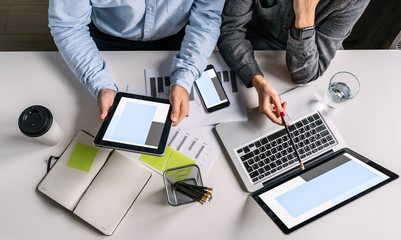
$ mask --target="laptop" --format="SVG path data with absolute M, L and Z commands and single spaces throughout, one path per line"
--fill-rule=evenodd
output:
M 286 113 L 286 120 L 290 125 L 289 129 L 301 159 L 305 166 L 305 170 L 302 170 L 284 127 L 273 123 L 264 115 L 260 114 L 257 108 L 251 110 L 248 114 L 248 122 L 227 122 L 216 125 L 216 130 L 245 187 L 256 201 L 280 228 L 284 233 L 289 233 L 378 187 L 397 178 L 396 174 L 384 168 L 370 160 L 347 148 L 343 139 L 314 92 L 307 84 L 281 95 L 281 99 L 288 102 Z

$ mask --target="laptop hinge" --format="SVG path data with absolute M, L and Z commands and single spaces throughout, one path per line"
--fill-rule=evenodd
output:
M 301 168 L 297 166 L 282 174 L 272 179 L 266 180 L 268 181 L 263 182 L 263 186 L 265 186 L 260 190 L 259 190 L 254 194 L 259 194 L 257 193 L 263 191 L 267 188 L 269 188 L 290 178 L 298 175 L 302 172 Z M 324 153 L 311 159 L 304 163 L 305 168 L 306 170 L 315 166 L 321 162 L 329 159 L 336 155 L 334 151 L 332 149 Z

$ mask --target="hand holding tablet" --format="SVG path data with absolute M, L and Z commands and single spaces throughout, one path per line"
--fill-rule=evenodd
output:
M 119 92 L 116 96 L 112 107 L 108 115 L 102 124 L 95 138 L 94 143 L 97 146 L 106 147 L 137 152 L 154 155 L 163 155 L 165 150 L 171 125 L 170 115 L 171 111 L 171 105 L 168 100 L 138 95 Z

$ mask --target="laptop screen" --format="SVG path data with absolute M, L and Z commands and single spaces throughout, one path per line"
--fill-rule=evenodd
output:
M 391 178 L 363 161 L 346 152 L 308 171 L 290 179 L 271 189 L 259 195 L 259 203 L 263 202 L 262 206 L 265 204 L 284 225 L 289 229 L 301 224 L 325 211 L 345 202 L 351 198 Z

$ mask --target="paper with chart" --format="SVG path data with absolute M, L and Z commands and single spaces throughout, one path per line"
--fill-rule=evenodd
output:
M 196 163 L 200 169 L 202 176 L 206 176 L 222 151 L 213 132 L 214 126 L 203 126 L 191 128 L 190 130 L 177 127 L 172 128 L 167 142 L 168 146 L 164 155 L 159 157 L 136 153 L 129 153 L 157 172 L 161 174 L 166 170 L 171 168 Z
M 175 127 L 170 131 L 170 135 L 168 141 L 169 146 L 175 149 L 179 152 L 196 161 L 196 163 L 199 167 L 202 175 L 205 177 L 210 170 L 213 164 L 221 153 L 221 149 L 215 135 L 214 136 L 213 130 L 214 126 L 203 126 L 201 127 L 194 127 L 190 129 L 183 129 L 179 127 Z
M 221 152 L 221 148 L 213 131 L 214 125 L 194 127 L 181 127 L 181 123 L 176 127 L 172 127 L 168 138 L 166 151 L 163 157 L 155 157 L 151 156 L 147 157 L 137 153 L 129 153 L 157 172 L 161 174 L 167 167 L 190 164 L 195 162 L 200 169 L 202 176 L 206 176 L 217 159 Z M 143 87 L 129 84 L 127 87 L 127 93 L 140 94 L 145 93 L 145 88 Z M 183 158 L 176 155 L 171 155 L 180 158 L 179 163 L 178 161 L 165 156 L 171 154 L 172 150 L 176 151 L 186 156 L 188 158 Z M 171 162 L 175 161 L 175 163 Z
M 193 85 L 189 98 L 189 114 L 180 124 L 181 127 L 187 127 L 216 124 L 221 122 L 238 121 L 247 121 L 247 115 L 245 99 L 243 95 L 245 87 L 238 77 L 234 73 L 225 63 L 215 63 L 213 65 L 230 101 L 230 106 L 211 113 L 207 113 L 203 106 L 198 92 Z M 145 70 L 145 78 L 146 94 L 149 96 L 167 99 L 169 98 L 170 84 L 170 75 L 169 68 L 150 68 Z

